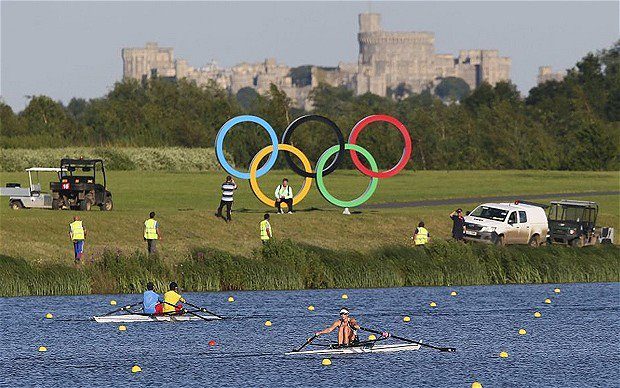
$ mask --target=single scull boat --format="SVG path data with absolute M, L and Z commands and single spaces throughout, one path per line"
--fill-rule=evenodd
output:
M 331 355 L 342 354 L 375 353 L 382 352 L 413 351 L 419 350 L 421 346 L 418 344 L 400 344 L 378 345 L 371 343 L 363 343 L 365 344 L 346 346 L 340 346 L 330 347 L 325 349 L 309 350 L 293 351 L 285 353 L 285 355 L 298 355 L 302 354 L 309 355 L 314 354 L 323 355 L 327 354 Z

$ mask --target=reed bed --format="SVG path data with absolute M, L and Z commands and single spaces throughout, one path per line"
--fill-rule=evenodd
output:
M 198 247 L 180 257 L 148 256 L 139 252 L 129 253 L 106 251 L 100 260 L 78 266 L 39 264 L 32 264 L 21 258 L 0 256 L 0 296 L 49 295 L 72 295 L 94 293 L 134 293 L 144 291 L 147 281 L 153 281 L 161 291 L 169 281 L 176 280 L 184 291 L 265 290 L 282 290 L 324 288 L 374 288 L 379 287 L 514 284 L 587 282 L 620 282 L 620 249 L 613 246 L 603 246 L 580 249 L 558 246 L 545 247 L 534 249 L 527 247 L 501 247 L 465 244 L 438 240 L 423 248 L 403 246 L 388 246 L 365 253 L 349 250 L 333 250 L 282 239 L 257 249 L 247 256 L 234 255 L 209 247 Z

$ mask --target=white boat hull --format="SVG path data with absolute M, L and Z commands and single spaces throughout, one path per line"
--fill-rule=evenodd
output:
M 392 344 L 388 345 L 375 345 L 373 346 L 369 345 L 334 348 L 329 348 L 314 350 L 299 351 L 297 352 L 294 351 L 285 353 L 285 355 L 299 355 L 303 354 L 308 355 L 314 354 L 325 355 L 350 354 L 371 353 L 407 351 L 416 351 L 420 349 L 421 345 L 417 344 Z
M 219 320 L 220 318 L 213 316 L 206 316 L 202 315 L 199 317 L 190 314 L 180 315 L 163 315 L 159 316 L 151 315 L 127 314 L 125 315 L 95 316 L 92 318 L 99 323 L 121 323 L 144 322 L 177 322 L 203 320 Z

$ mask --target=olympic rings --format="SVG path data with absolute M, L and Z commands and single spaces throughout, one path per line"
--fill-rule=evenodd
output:
M 379 121 L 384 121 L 392 124 L 397 127 L 403 136 L 405 145 L 400 161 L 390 170 L 383 172 L 377 172 L 367 169 L 360 161 L 355 150 L 351 148 L 350 152 L 352 160 L 355 166 L 365 175 L 377 178 L 387 178 L 395 175 L 403 169 L 409 160 L 412 152 L 412 145 L 410 136 L 405 126 L 399 121 L 391 116 L 383 115 L 371 115 L 359 121 L 353 128 L 348 140 L 348 143 L 355 144 L 359 134 L 368 124 Z
M 275 207 L 275 200 L 268 197 L 262 192 L 258 184 L 257 177 L 257 169 L 260 162 L 266 155 L 273 152 L 274 147 L 271 145 L 264 148 L 257 153 L 252 160 L 250 167 L 250 185 L 253 192 L 258 199 L 266 205 L 271 207 Z M 311 172 L 312 168 L 309 160 L 303 152 L 297 148 L 288 144 L 279 144 L 279 149 L 296 155 L 301 160 L 306 172 Z M 310 189 L 312 181 L 312 178 L 306 177 L 300 191 L 293 197 L 293 205 L 295 205 L 304 199 Z M 282 204 L 288 206 L 285 202 Z
M 306 177 L 300 190 L 293 199 L 293 205 L 301 202 L 309 192 L 313 178 L 316 178 L 318 189 L 322 196 L 333 205 L 341 207 L 356 207 L 367 201 L 376 190 L 379 178 L 385 178 L 393 176 L 404 169 L 411 156 L 412 148 L 411 137 L 405 126 L 395 118 L 385 115 L 372 115 L 360 120 L 353 128 L 346 144 L 342 133 L 336 124 L 328 118 L 317 115 L 307 115 L 294 120 L 286 129 L 280 143 L 272 126 L 260 117 L 248 115 L 243 115 L 228 120 L 217 133 L 215 146 L 217 159 L 223 168 L 230 174 L 241 179 L 249 179 L 252 191 L 260 201 L 269 206 L 275 206 L 275 201 L 264 194 L 260 189 L 257 179 L 267 173 L 275 164 L 279 150 L 286 151 L 285 157 L 290 167 L 299 175 Z M 233 126 L 243 122 L 252 122 L 261 126 L 267 131 L 272 144 L 260 150 L 253 158 L 251 162 L 249 172 L 243 173 L 236 170 L 227 162 L 223 150 L 223 142 L 226 135 Z M 380 172 L 374 158 L 368 150 L 356 144 L 357 139 L 361 131 L 368 125 L 380 121 L 385 121 L 395 126 L 402 134 L 405 144 L 402 155 L 398 163 L 389 170 Z M 352 161 L 359 171 L 371 179 L 364 193 L 357 198 L 349 201 L 339 200 L 329 193 L 324 184 L 324 177 L 334 171 L 341 161 L 342 157 L 347 149 L 350 153 Z M 300 125 L 309 121 L 318 121 L 329 125 L 335 133 L 338 139 L 338 144 L 330 147 L 319 157 L 316 166 L 316 172 L 312 172 L 312 166 L 306 155 L 299 149 L 288 143 L 295 129 Z M 295 154 L 302 162 L 304 169 L 300 169 L 292 160 L 289 153 Z M 370 170 L 360 162 L 358 152 L 370 163 Z M 258 170 L 258 165 L 270 152 L 271 154 L 264 166 Z M 337 157 L 325 168 L 327 162 L 335 153 Z
M 317 115 L 306 115 L 298 118 L 291 123 L 286 129 L 282 137 L 281 143 L 289 145 L 292 134 L 297 127 L 305 122 L 316 121 L 327 124 L 335 133 L 338 141 L 339 150 L 336 156 L 330 165 L 321 173 L 325 176 L 335 171 L 344 155 L 345 151 L 345 142 L 344 137 L 339 127 L 331 120 L 323 116 Z M 286 161 L 290 168 L 297 174 L 307 178 L 316 178 L 317 174 L 310 171 L 309 173 L 299 168 L 292 160 L 291 156 L 287 153 L 285 156 Z
M 231 128 L 235 125 L 244 122 L 253 122 L 263 127 L 269 135 L 273 146 L 273 153 L 264 166 L 257 171 L 257 177 L 260 177 L 266 174 L 273 166 L 277 160 L 278 148 L 278 138 L 276 133 L 269 123 L 260 117 L 249 115 L 242 115 L 229 120 L 222 126 L 217 135 L 215 147 L 216 151 L 216 156 L 221 166 L 230 174 L 237 178 L 244 179 L 250 179 L 250 174 L 237 171 L 227 162 L 223 150 L 223 142 L 226 135 Z
M 353 200 L 347 201 L 340 200 L 331 195 L 327 190 L 324 184 L 322 171 L 326 162 L 334 153 L 338 152 L 338 145 L 334 145 L 324 152 L 319 159 L 317 163 L 317 176 L 316 180 L 319 191 L 324 198 L 329 202 L 337 206 L 344 207 L 355 207 L 361 205 L 369 199 L 377 188 L 378 180 L 377 178 L 371 177 L 366 190 L 361 196 Z M 376 172 L 378 171 L 378 167 L 374 158 L 367 150 L 358 145 L 347 143 L 345 145 L 345 149 L 359 152 L 367 159 L 371 166 L 372 171 Z

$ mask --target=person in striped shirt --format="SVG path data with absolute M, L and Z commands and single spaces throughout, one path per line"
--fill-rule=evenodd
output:
M 218 217 L 222 217 L 222 210 L 225 205 L 227 209 L 226 222 L 231 222 L 231 213 L 233 202 L 233 197 L 234 191 L 238 188 L 232 177 L 230 175 L 226 177 L 226 181 L 221 185 L 222 193 L 222 197 L 216 214 Z

